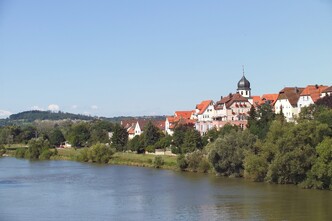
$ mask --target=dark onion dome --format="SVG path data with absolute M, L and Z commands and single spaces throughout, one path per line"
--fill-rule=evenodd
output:
M 238 90 L 250 90 L 250 82 L 246 79 L 244 75 L 243 76 L 239 82 L 238 83 Z

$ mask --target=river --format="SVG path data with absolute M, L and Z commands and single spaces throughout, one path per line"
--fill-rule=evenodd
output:
M 6 157 L 0 159 L 0 221 L 35 221 L 72 220 L 77 221 L 124 220 L 261 220 L 332 220 L 332 191 L 305 190 L 292 185 L 274 185 L 262 183 L 255 183 L 242 179 L 218 177 L 212 175 L 178 172 L 157 169 L 107 165 L 99 165 L 66 161 L 31 161 Z

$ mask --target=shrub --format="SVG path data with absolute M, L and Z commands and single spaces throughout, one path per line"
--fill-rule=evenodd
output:
M 104 144 L 97 143 L 89 148 L 85 148 L 81 150 L 80 154 L 78 155 L 77 160 L 82 162 L 86 162 L 90 161 L 96 163 L 108 163 L 115 151 L 114 149 Z
M 150 153 L 154 153 L 155 151 L 155 147 L 152 145 L 150 145 L 146 147 L 145 150 Z
M 160 168 L 163 164 L 164 166 L 164 161 L 162 157 L 160 156 L 156 156 L 154 159 L 154 167 L 156 168 Z
M 7 152 L 6 151 L 6 150 L 1 144 L 0 149 L 0 157 Z
M 180 170 L 184 171 L 188 166 L 187 160 L 186 159 L 184 155 L 182 154 L 178 156 L 177 159 L 177 166 L 178 166 Z
M 40 155 L 39 158 L 41 160 L 49 160 L 50 158 L 53 154 L 53 152 L 52 151 L 48 149 L 44 149 Z
M 26 153 L 26 150 L 28 149 L 24 148 L 17 148 L 15 152 L 15 157 L 18 158 L 24 158 Z

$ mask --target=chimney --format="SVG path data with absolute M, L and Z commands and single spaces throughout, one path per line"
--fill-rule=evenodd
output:
M 222 95 L 220 99 L 223 99 L 223 97 Z
M 299 91 L 297 87 L 295 87 L 295 93 L 297 94 Z
M 318 84 L 316 84 L 315 87 L 317 90 L 319 88 Z

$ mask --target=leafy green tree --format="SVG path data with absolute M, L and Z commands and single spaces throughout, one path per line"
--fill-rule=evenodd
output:
M 327 189 L 332 190 L 332 138 L 330 137 L 325 137 L 323 141 L 316 147 L 316 150 L 318 154 L 318 156 L 313 165 L 310 171 L 308 172 L 306 181 L 301 185 L 307 188 L 323 189 Z
M 50 145 L 56 147 L 56 146 L 60 146 L 61 143 L 65 142 L 65 138 L 63 134 L 59 128 L 56 128 L 52 130 L 49 136 L 49 139 Z
M 144 153 L 144 146 L 143 142 L 142 137 L 141 137 L 137 135 L 135 137 L 128 142 L 128 146 L 131 151 L 137 151 L 137 153 Z
M 161 131 L 160 133 L 159 127 L 158 129 L 155 125 L 154 126 L 150 120 L 145 127 L 142 136 L 143 134 L 144 145 L 147 146 L 156 144 L 159 140 L 161 136 Z
M 99 142 L 102 143 L 109 143 L 110 141 L 108 134 L 111 130 L 112 132 L 113 125 L 112 123 L 107 121 L 101 120 L 96 120 L 91 123 L 90 130 L 91 135 L 90 140 L 90 144 L 95 144 Z
M 121 151 L 125 150 L 126 144 L 127 146 L 128 138 L 128 133 L 126 129 L 124 128 L 119 124 L 115 124 L 113 130 L 113 135 L 111 139 L 112 144 L 111 144 L 113 148 L 114 148 L 118 151 Z
M 209 150 L 209 160 L 216 172 L 220 173 L 221 175 L 232 176 L 242 176 L 243 174 L 244 167 L 243 163 L 245 155 L 244 154 L 245 150 L 252 149 L 252 147 L 256 141 L 256 136 L 252 135 L 247 131 L 232 131 L 223 137 L 219 138 L 214 142 L 208 145 L 207 149 Z
M 90 134 L 89 127 L 87 123 L 82 122 L 77 124 L 72 125 L 68 133 L 68 137 L 67 140 L 74 146 L 78 147 L 82 147 L 87 146 L 88 140 L 89 142 Z
M 191 129 L 193 128 L 186 125 L 181 125 L 181 124 L 177 126 L 176 126 L 174 130 L 173 139 L 174 145 L 178 147 L 181 147 L 183 145 L 184 141 L 184 139 L 186 131 Z
M 249 130 L 252 134 L 257 135 L 260 139 L 264 139 L 269 129 L 270 125 L 275 118 L 275 115 L 273 111 L 271 106 L 268 104 L 263 104 L 259 106 L 258 105 L 258 110 L 256 112 L 254 107 L 252 106 L 249 113 L 248 125 L 247 125 Z
M 112 156 L 115 152 L 111 147 L 104 144 L 98 143 L 89 148 L 88 153 L 89 159 L 91 162 L 98 163 L 108 163 Z
M 165 149 L 171 146 L 172 142 L 172 136 L 167 135 L 163 137 L 154 145 L 156 149 Z
M 25 153 L 25 157 L 32 160 L 37 160 L 42 153 L 43 152 L 49 151 L 50 145 L 48 140 L 44 140 L 43 138 L 34 138 L 30 140 L 28 144 L 28 149 Z M 45 153 L 44 155 L 46 155 Z
M 182 153 L 187 153 L 195 151 L 196 149 L 200 149 L 203 147 L 202 140 L 200 133 L 196 130 L 192 129 L 188 129 L 190 130 L 187 130 L 184 136 L 184 139 L 183 144 L 181 148 Z

